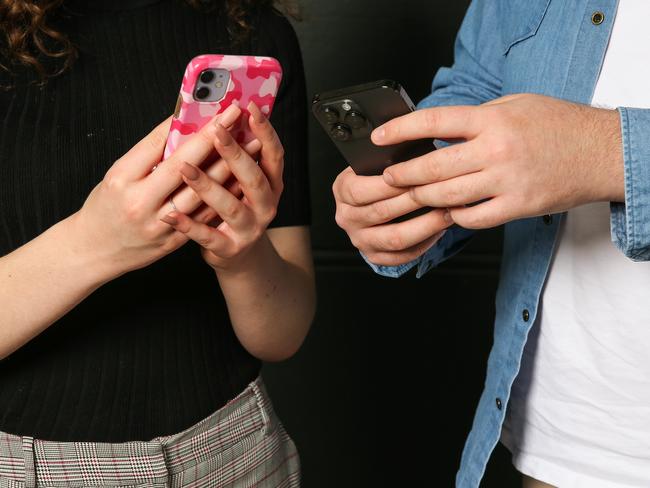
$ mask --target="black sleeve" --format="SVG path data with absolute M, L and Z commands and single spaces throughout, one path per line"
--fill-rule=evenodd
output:
M 277 216 L 269 227 L 301 226 L 310 224 L 311 216 L 308 165 L 308 142 L 307 99 L 305 79 L 302 57 L 297 37 L 289 21 L 275 9 L 268 9 L 261 14 L 258 20 L 253 46 L 254 54 L 274 57 L 279 61 L 283 69 L 283 77 L 271 118 L 271 122 L 277 132 L 285 150 L 284 169 L 284 190 L 279 203 Z

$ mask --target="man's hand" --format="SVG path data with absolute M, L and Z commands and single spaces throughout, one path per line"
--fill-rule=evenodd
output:
M 374 264 L 392 266 L 406 263 L 420 256 L 438 240 L 446 228 L 451 225 L 449 220 L 445 220 L 446 210 L 434 210 L 406 221 L 397 223 L 390 223 L 395 219 L 425 206 L 411 199 L 408 189 L 393 187 L 387 184 L 381 176 L 358 176 L 348 167 L 337 178 L 333 186 L 333 190 L 337 205 L 336 218 L 337 224 L 347 232 L 353 244 Z
M 393 120 L 375 130 L 372 136 L 374 144 L 388 145 L 410 140 L 429 138 L 464 141 L 412 160 L 389 167 L 384 172 L 384 181 L 396 191 L 407 191 L 414 204 L 439 208 L 449 208 L 452 220 L 464 228 L 489 228 L 517 219 L 559 212 L 584 204 L 597 201 L 624 201 L 624 169 L 619 116 L 617 111 L 600 109 L 538 95 L 523 94 L 504 97 L 477 107 L 462 106 L 425 109 Z M 483 202 L 473 206 L 465 206 L 477 202 Z

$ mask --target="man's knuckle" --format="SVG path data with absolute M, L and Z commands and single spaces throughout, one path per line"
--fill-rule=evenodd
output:
M 389 204 L 385 201 L 380 201 L 373 203 L 370 207 L 370 213 L 372 221 L 384 221 L 390 218 L 391 214 L 391 209 Z
M 440 120 L 440 116 L 439 112 L 435 109 L 427 109 L 423 111 L 424 125 L 429 130 L 434 130 L 438 127 Z
M 461 145 L 454 145 L 447 148 L 449 151 L 449 158 L 450 164 L 455 165 L 461 164 L 465 158 L 466 160 L 466 149 Z
M 346 189 L 347 189 L 347 203 L 353 206 L 358 206 L 362 205 L 362 200 L 358 188 L 354 185 L 347 185 Z
M 427 176 L 431 181 L 435 181 L 439 179 L 441 175 L 440 165 L 436 160 L 432 158 L 427 158 L 425 165 L 425 172 Z
M 339 199 L 344 193 L 346 185 L 347 187 L 348 175 L 347 171 L 342 171 L 344 172 L 339 173 L 335 179 L 332 185 L 332 193 L 334 194 L 335 198 Z
M 455 186 L 448 186 L 440 191 L 442 199 L 446 204 L 450 205 L 454 205 L 459 202 L 462 193 L 463 193 L 460 189 Z
M 364 237 L 363 233 L 356 231 L 358 232 L 351 232 L 348 234 L 351 244 L 356 248 L 364 252 L 364 250 L 369 248 L 367 241 L 367 238 Z
M 343 210 L 341 208 L 337 208 L 335 215 L 335 221 L 336 223 L 340 228 L 345 230 L 347 226 L 347 220 L 344 216 L 343 214 Z
M 417 204 L 421 204 L 422 203 L 420 200 L 420 195 L 421 191 L 419 187 L 414 187 L 409 189 L 409 196 L 411 200 Z
M 495 225 L 495 223 L 498 219 L 498 215 L 493 212 L 488 213 L 483 211 L 481 212 L 470 212 L 465 216 L 463 217 L 464 221 L 464 226 L 474 229 L 479 229 L 491 227 Z
M 403 238 L 398 231 L 392 231 L 389 235 L 385 237 L 382 248 L 388 251 L 398 251 L 404 249 Z
M 492 141 L 489 147 L 489 154 L 491 158 L 494 162 L 499 162 L 504 161 L 509 159 L 512 150 L 509 138 L 505 137 L 499 137 Z
M 364 254 L 370 263 L 381 266 L 383 264 L 381 261 L 381 254 L 371 251 L 369 251 L 364 253 Z
M 337 202 L 339 201 L 339 197 L 340 193 L 339 194 L 340 182 L 340 174 L 335 180 L 331 187 L 331 190 L 334 197 Z
M 473 228 L 477 228 L 481 226 L 483 219 L 484 218 L 480 216 L 475 214 L 470 213 L 470 214 L 463 217 L 464 224 L 466 227 Z

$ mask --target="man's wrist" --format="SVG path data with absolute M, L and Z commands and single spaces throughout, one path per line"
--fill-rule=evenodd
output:
M 593 147 L 597 148 L 597 153 L 593 161 L 601 161 L 599 171 L 593 173 L 601 176 L 597 179 L 596 186 L 597 201 L 620 202 L 625 202 L 625 168 L 622 138 L 622 131 L 619 110 L 599 110 L 599 126 L 595 136 L 601 141 L 595 141 Z

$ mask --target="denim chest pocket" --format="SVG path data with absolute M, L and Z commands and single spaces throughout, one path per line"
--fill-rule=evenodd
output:
M 500 4 L 501 11 L 499 17 L 505 23 L 502 27 L 503 54 L 507 55 L 514 46 L 532 37 L 537 33 L 549 7 L 551 0 L 502 0 Z

